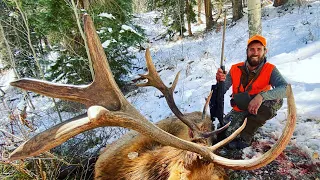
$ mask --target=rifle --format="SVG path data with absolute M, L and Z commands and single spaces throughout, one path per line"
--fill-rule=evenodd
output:
M 210 108 L 211 120 L 214 121 L 216 117 L 217 118 L 220 124 L 220 128 L 221 127 L 225 124 L 223 123 L 224 109 L 224 92 L 225 82 L 223 81 L 219 82 L 216 83 L 218 84 L 212 86 L 211 91 L 212 89 L 212 94 L 209 105 Z M 224 25 L 223 29 L 221 57 L 220 67 L 225 73 L 225 67 L 223 62 L 224 60 L 224 43 L 225 39 L 226 19 L 226 12 L 225 10 L 224 17 Z

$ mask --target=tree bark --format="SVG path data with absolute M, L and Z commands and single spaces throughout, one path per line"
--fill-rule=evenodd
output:
M 80 1 L 81 3 L 80 4 L 81 8 L 82 8 L 88 11 L 89 9 L 90 4 L 89 0 L 82 0 Z
M 273 6 L 276 7 L 281 6 L 287 3 L 289 1 L 287 0 L 274 0 Z
M 243 17 L 243 13 L 242 13 L 243 11 L 242 0 L 232 0 L 233 17 L 232 20 L 235 21 L 236 21 L 242 18 Z
M 204 0 L 197 0 L 197 3 L 198 11 L 197 15 L 198 19 L 197 17 L 198 24 L 203 24 L 203 21 L 201 19 L 202 1 Z
M 249 37 L 251 37 L 256 34 L 260 34 L 262 33 L 261 16 L 261 4 L 260 0 L 252 0 L 248 1 L 248 19 L 249 33 Z
M 190 18 L 191 14 L 191 6 L 189 0 L 186 0 L 186 12 L 188 27 L 188 35 L 190 36 L 194 35 L 192 34 L 191 23 L 191 16 Z
M 211 0 L 204 0 L 205 8 L 206 24 L 206 30 L 211 30 L 213 27 L 214 21 L 213 23 L 212 9 L 212 5 Z

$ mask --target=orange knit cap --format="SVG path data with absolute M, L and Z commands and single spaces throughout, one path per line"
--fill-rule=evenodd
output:
M 255 35 L 251 37 L 248 41 L 247 45 L 248 45 L 253 41 L 259 41 L 265 48 L 267 44 L 267 43 L 266 39 L 262 36 L 260 35 Z

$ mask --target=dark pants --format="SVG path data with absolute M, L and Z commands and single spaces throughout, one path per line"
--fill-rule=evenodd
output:
M 279 99 L 281 100 L 268 100 L 263 102 L 258 110 L 258 111 L 257 115 L 250 114 L 248 111 L 243 111 L 239 112 L 232 110 L 224 117 L 224 124 L 226 124 L 230 121 L 232 122 L 231 123 L 229 127 L 220 135 L 220 140 L 231 135 L 231 134 L 241 126 L 245 118 L 247 117 L 247 124 L 243 131 L 240 134 L 240 136 L 246 143 L 251 144 L 254 135 L 258 129 L 259 127 L 263 126 L 266 122 L 267 120 L 271 119 L 277 115 L 277 111 L 282 107 L 283 103 L 283 99 Z

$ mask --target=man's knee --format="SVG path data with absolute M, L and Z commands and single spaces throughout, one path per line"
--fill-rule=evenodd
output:
M 252 115 L 248 116 L 248 121 L 252 119 L 253 120 L 257 121 L 263 125 L 267 120 L 271 119 L 277 115 L 277 111 L 281 108 L 283 104 L 283 100 L 281 99 L 279 100 L 274 100 L 264 101 L 260 107 L 257 113 L 257 115 Z
M 248 122 L 245 128 L 241 133 L 241 137 L 242 137 L 247 140 L 250 140 L 254 135 L 258 128 L 262 127 L 266 122 L 267 120 L 271 119 L 277 115 L 277 112 L 281 107 L 283 103 L 282 99 L 280 100 L 265 101 L 260 107 L 258 111 L 257 115 L 249 115 L 247 118 Z
M 263 105 L 261 105 L 256 115 L 250 115 L 247 117 L 248 121 L 248 123 L 257 124 L 264 124 L 267 120 L 271 119 L 274 115 L 273 111 L 269 108 Z
M 263 106 L 268 109 L 268 110 L 271 115 L 269 116 L 272 116 L 268 119 L 270 119 L 276 116 L 277 115 L 277 111 L 282 107 L 283 103 L 283 99 L 279 99 L 275 100 L 268 100 L 263 102 L 262 105 Z

